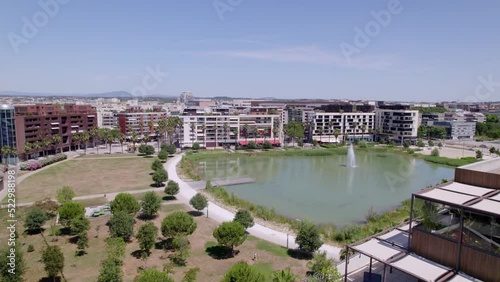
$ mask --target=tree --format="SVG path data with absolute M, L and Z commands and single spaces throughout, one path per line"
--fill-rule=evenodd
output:
M 176 251 L 176 253 L 174 254 L 169 255 L 169 259 L 175 264 L 179 266 L 185 266 L 186 264 L 187 259 L 189 255 L 190 244 L 189 241 L 186 236 L 181 234 L 174 237 L 172 241 L 172 246 Z
M 194 142 L 192 146 L 192 149 L 196 151 L 200 149 L 200 144 L 198 142 Z
M 64 266 L 64 256 L 59 246 L 47 246 L 42 252 L 42 262 L 45 264 L 44 268 L 47 273 L 47 275 L 55 281 L 55 277 L 63 270 Z
M 16 246 L 14 249 L 15 260 L 15 269 L 13 270 L 9 264 L 11 262 L 9 256 L 11 256 L 11 247 L 6 247 L 0 251 L 0 280 L 6 282 L 14 282 L 23 281 L 22 278 L 26 270 L 26 264 L 24 260 L 23 254 L 20 247 Z
M 142 214 L 148 217 L 152 217 L 153 216 L 157 213 L 161 206 L 161 199 L 155 192 L 151 191 L 145 193 L 142 203 L 141 202 L 142 208 Z
M 120 212 L 118 211 L 123 211 L 129 214 L 136 214 L 140 209 L 140 205 L 136 198 L 132 195 L 128 193 L 119 193 L 111 203 L 110 206 L 113 213 Z
M 140 154 L 144 154 L 145 156 L 149 156 L 154 154 L 155 152 L 155 150 L 153 146 L 151 145 L 146 145 L 144 144 L 139 146 L 139 152 Z
M 440 141 L 438 144 L 439 149 L 440 148 L 444 147 L 443 146 L 443 145 Z
M 71 201 L 64 204 L 59 208 L 59 221 L 63 226 L 68 227 L 70 226 L 72 221 L 77 218 L 84 217 L 85 213 L 85 209 L 80 203 L 74 202 Z
M 481 150 L 477 150 L 476 153 L 476 159 L 482 159 L 483 158 L 483 154 Z
M 139 229 L 137 236 L 136 236 L 139 242 L 139 246 L 142 251 L 148 256 L 149 256 L 150 252 L 150 250 L 154 247 L 156 238 L 158 233 L 158 228 L 151 222 L 147 222 L 146 224 L 142 225 Z
M 297 281 L 298 277 L 298 276 L 293 273 L 290 269 L 290 267 L 287 268 L 282 270 L 277 270 L 273 272 L 272 282 L 293 282 Z
M 126 246 L 126 244 L 123 238 L 118 237 L 112 238 L 114 237 L 110 238 L 106 238 L 106 247 L 105 251 L 108 259 L 112 260 L 113 264 L 121 266 L 123 264 L 123 260 L 125 256 Z
M 161 149 L 161 150 L 165 150 L 166 151 L 171 155 L 175 154 L 177 150 L 178 149 L 174 146 L 176 145 L 170 144 L 162 144 Z
M 58 201 L 61 205 L 72 200 L 75 196 L 75 192 L 73 190 L 70 186 L 63 186 L 62 188 L 57 191 L 57 199 Z
M 170 182 L 169 180 L 165 189 L 164 188 L 164 193 L 168 195 L 173 197 L 175 195 L 179 193 L 179 187 L 178 183 L 172 180 L 170 180 Z
M 49 218 L 55 217 L 58 211 L 59 207 L 58 203 L 54 201 L 49 198 L 45 198 L 44 200 L 40 200 L 35 202 L 33 205 L 34 208 L 37 208 L 45 212 Z
M 197 267 L 189 269 L 187 272 L 185 272 L 184 278 L 183 276 L 182 282 L 195 282 L 197 279 L 197 273 L 201 270 Z
M 239 222 L 246 230 L 254 225 L 254 220 L 252 216 L 248 210 L 243 210 L 243 209 L 237 211 L 233 220 L 234 221 Z
M 40 231 L 41 228 L 44 224 L 48 218 L 47 219 L 47 214 L 42 210 L 37 208 L 33 208 L 31 209 L 30 209 L 26 216 L 24 224 L 24 226 L 27 230 L 32 231 Z
M 259 282 L 266 281 L 265 276 L 257 269 L 248 265 L 246 262 L 241 261 L 235 264 L 226 272 L 221 281 L 222 282 Z
M 206 197 L 200 193 L 198 193 L 190 199 L 190 205 L 199 212 L 204 209 L 208 206 L 208 201 Z
M 133 217 L 129 214 L 124 211 L 115 212 L 109 221 L 109 231 L 111 236 L 116 238 L 117 237 L 121 238 L 125 241 L 129 241 L 129 240 L 133 235 L 133 226 L 135 221 Z
M 158 154 L 158 158 L 163 161 L 166 161 L 168 159 L 168 155 L 169 155 L 167 151 L 165 150 L 160 150 Z
M 156 170 L 153 174 L 152 179 L 157 186 L 158 187 L 160 187 L 162 183 L 168 180 L 168 173 L 163 169 L 158 169 L 160 170 Z
M 244 227 L 238 222 L 232 221 L 234 222 L 224 222 L 220 225 L 214 230 L 213 235 L 217 240 L 219 246 L 230 247 L 233 255 L 234 255 L 234 247 L 242 244 L 246 239 L 246 232 Z
M 80 234 L 86 232 L 90 229 L 90 223 L 89 219 L 85 218 L 85 216 L 80 216 L 78 217 L 73 219 L 71 222 L 70 226 L 71 234 Z
M 300 225 L 298 234 L 295 241 L 299 245 L 299 249 L 306 252 L 312 253 L 319 249 L 323 244 L 320 238 L 320 235 L 318 227 L 312 223 L 308 221 L 302 221 Z
M 322 253 L 314 255 L 313 260 L 308 263 L 308 267 L 310 268 L 312 273 L 317 277 L 321 277 L 322 281 L 329 282 L 339 281 L 340 275 L 333 259 L 328 259 L 326 252 L 320 252 Z
M 78 234 L 77 246 L 77 250 L 76 255 L 81 255 L 85 253 L 85 249 L 89 247 L 88 243 L 88 239 L 87 232 L 85 231 Z
M 190 215 L 185 212 L 180 211 L 176 211 L 164 218 L 161 224 L 161 231 L 163 236 L 170 238 L 179 235 L 183 235 L 187 236 L 193 233 L 197 226 L 196 222 L 194 220 Z
M 439 150 L 436 148 L 434 148 L 431 152 L 431 156 L 439 157 Z
M 403 142 L 403 147 L 406 149 L 410 147 L 410 142 L 406 141 Z
M 489 150 L 490 154 L 494 154 L 496 152 L 496 148 L 492 146 Z
M 425 147 L 425 145 L 423 141 L 422 140 L 418 140 L 417 142 L 417 146 L 420 147 Z
M 163 165 L 160 159 L 158 159 L 158 158 L 154 160 L 151 166 L 151 169 L 154 171 L 161 170 L 159 169 L 164 169 Z
M 171 278 L 164 272 L 154 269 L 149 269 L 142 271 L 139 275 L 135 277 L 134 282 L 173 282 L 175 281 Z
M 108 258 L 104 259 L 101 263 L 101 267 L 99 276 L 97 282 L 123 282 L 123 275 L 121 267 L 121 264 L 116 264 L 112 259 Z

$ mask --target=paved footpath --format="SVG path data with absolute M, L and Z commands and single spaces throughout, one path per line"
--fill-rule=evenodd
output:
M 247 231 L 252 235 L 264 240 L 286 247 L 287 245 L 287 237 L 289 241 L 289 248 L 295 248 L 299 247 L 295 243 L 295 237 L 286 233 L 274 230 L 259 224 L 256 224 Z M 180 190 L 176 197 L 180 202 L 189 205 L 189 201 L 197 192 L 196 190 L 189 186 L 189 184 L 182 180 L 177 174 L 176 167 L 182 158 L 183 154 L 170 158 L 164 166 L 168 173 L 170 180 L 173 180 L 179 183 Z M 208 209 L 208 217 L 219 222 L 232 221 L 235 214 L 227 210 L 212 202 L 209 202 Z M 329 257 L 338 260 L 341 249 L 337 247 L 325 244 L 320 249 L 320 251 L 325 251 Z

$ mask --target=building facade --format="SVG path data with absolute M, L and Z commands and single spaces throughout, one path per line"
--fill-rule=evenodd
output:
M 95 108 L 89 105 L 61 104 L 63 105 L 53 104 L 41 104 L 37 105 L 15 106 L 16 149 L 18 153 L 25 153 L 29 155 L 36 155 L 40 152 L 50 152 L 70 150 L 72 146 L 76 145 L 73 139 L 73 134 L 89 130 L 97 126 L 97 116 Z M 41 147 L 25 150 L 26 143 L 32 145 L 37 144 Z M 53 142 L 53 136 L 60 136 L 60 142 Z M 47 140 L 51 141 L 50 144 Z
M 356 140 L 365 140 L 370 142 L 373 141 L 373 135 L 375 123 L 375 113 L 351 112 L 316 112 L 314 115 L 312 134 L 312 139 L 324 143 L 337 143 L 342 141 L 349 142 Z
M 131 138 L 133 131 L 140 137 L 147 133 L 152 137 L 156 136 L 154 129 L 158 124 L 160 120 L 167 120 L 167 113 L 160 108 L 159 107 L 155 108 L 151 111 L 145 111 L 138 107 L 134 107 L 128 109 L 124 112 L 117 114 L 118 125 L 121 132 L 127 136 L 127 138 Z
M 474 138 L 476 129 L 476 122 L 458 121 L 443 121 L 441 122 L 433 122 L 432 125 L 435 126 L 440 126 L 445 128 L 447 133 L 447 137 L 446 138 L 454 140 L 458 140 L 467 139 L 471 140 Z
M 263 144 L 266 140 L 275 145 L 282 144 L 282 129 L 281 115 L 258 114 L 260 115 L 203 115 L 179 116 L 183 122 L 180 132 L 180 147 L 191 147 L 195 142 L 206 148 L 213 148 L 238 145 L 245 146 L 248 142 L 253 141 L 257 144 Z
M 402 142 L 405 140 L 411 141 L 416 140 L 419 124 L 419 112 L 416 110 L 410 110 L 406 108 L 380 108 L 375 110 L 376 118 L 376 133 L 379 139 L 383 138 L 387 140 Z
M 16 137 L 15 124 L 15 110 L 13 106 L 9 105 L 0 105 L 0 148 L 8 147 L 12 149 L 17 149 Z M 15 164 L 17 161 L 17 157 L 13 154 L 6 156 L 0 153 L 0 158 L 2 158 L 2 163 L 7 164 Z

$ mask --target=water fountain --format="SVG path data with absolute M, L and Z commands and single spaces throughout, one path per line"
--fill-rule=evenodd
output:
M 346 166 L 350 168 L 352 168 L 356 167 L 355 155 L 353 147 L 353 145 L 351 144 L 348 150 L 347 155 L 347 161 Z

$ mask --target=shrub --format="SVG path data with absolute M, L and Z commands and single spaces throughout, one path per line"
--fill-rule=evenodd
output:
M 157 186 L 158 187 L 160 187 L 162 183 L 168 180 L 168 173 L 163 169 L 158 169 L 160 170 L 156 170 L 153 174 L 152 179 Z
M 247 282 L 259 282 L 266 281 L 265 276 L 257 269 L 248 265 L 246 262 L 241 261 L 235 264 L 226 272 L 221 281 L 222 282 L 244 281 Z
M 195 282 L 197 277 L 197 273 L 201 270 L 197 267 L 189 269 L 187 272 L 186 271 L 184 278 L 183 276 L 182 282 Z
M 165 150 L 166 151 L 170 154 L 171 154 L 171 155 L 176 153 L 177 149 L 174 144 L 169 144 L 163 143 L 161 146 L 161 150 Z
M 272 144 L 268 141 L 266 140 L 263 145 L 263 148 L 266 149 L 270 149 L 272 148 Z
M 173 240 L 172 241 L 172 247 L 176 250 L 175 254 L 173 254 L 169 255 L 169 260 L 170 258 L 171 262 L 178 266 L 185 266 L 187 261 L 187 259 L 189 256 L 190 243 L 186 236 L 182 235 L 175 236 Z
M 148 222 L 140 227 L 137 236 L 136 236 L 139 242 L 139 245 L 142 251 L 148 255 L 150 254 L 150 251 L 154 246 L 158 231 L 158 229 L 152 222 Z
M 199 150 L 200 148 L 200 144 L 196 142 L 194 144 L 193 142 L 192 149 L 195 150 Z
M 31 243 L 28 247 L 27 252 L 34 252 L 35 250 L 33 245 Z
M 405 148 L 409 148 L 410 146 L 410 142 L 408 141 L 404 141 L 403 144 L 404 149 Z
M 168 158 L 168 152 L 165 150 L 161 150 L 158 154 L 158 158 L 163 161 L 167 160 Z
M 422 140 L 418 140 L 416 145 L 419 147 L 425 147 L 425 145 L 423 141 Z
M 142 214 L 148 217 L 151 217 L 157 213 L 161 206 L 161 198 L 153 191 L 148 191 L 150 192 L 146 192 L 144 196 L 141 204 L 142 208 Z
M 247 145 L 247 149 L 256 149 L 257 147 L 256 143 L 254 141 L 250 141 Z
M 67 202 L 71 201 L 75 196 L 75 194 L 73 190 L 70 186 L 63 186 L 62 188 L 57 191 L 57 199 L 60 204 L 64 204 Z
M 483 154 L 482 151 L 478 150 L 476 152 L 476 159 L 482 159 L 483 158 Z
M 429 146 L 432 147 L 434 146 L 434 142 L 431 140 L 429 140 L 428 143 Z
M 363 140 L 359 142 L 358 145 L 360 148 L 367 148 L 367 142 L 364 140 Z
M 58 154 L 50 156 L 44 158 L 40 158 L 37 160 L 29 160 L 20 164 L 20 169 L 23 170 L 31 170 L 29 171 L 35 170 L 54 163 L 67 159 L 67 155 L 63 154 Z
M 439 153 L 440 154 L 438 149 L 436 148 L 434 148 L 431 152 L 431 156 L 438 157 L 439 157 Z
M 161 170 L 159 169 L 164 169 L 161 160 L 157 158 L 157 159 L 154 160 L 151 166 L 151 169 L 154 171 Z
M 168 276 L 169 275 L 165 273 L 155 269 L 148 269 L 143 271 L 139 274 L 139 275 L 135 277 L 134 282 L 174 282 L 174 280 Z
M 440 141 L 438 144 L 439 149 L 440 148 L 444 147 L 443 146 L 443 145 Z

